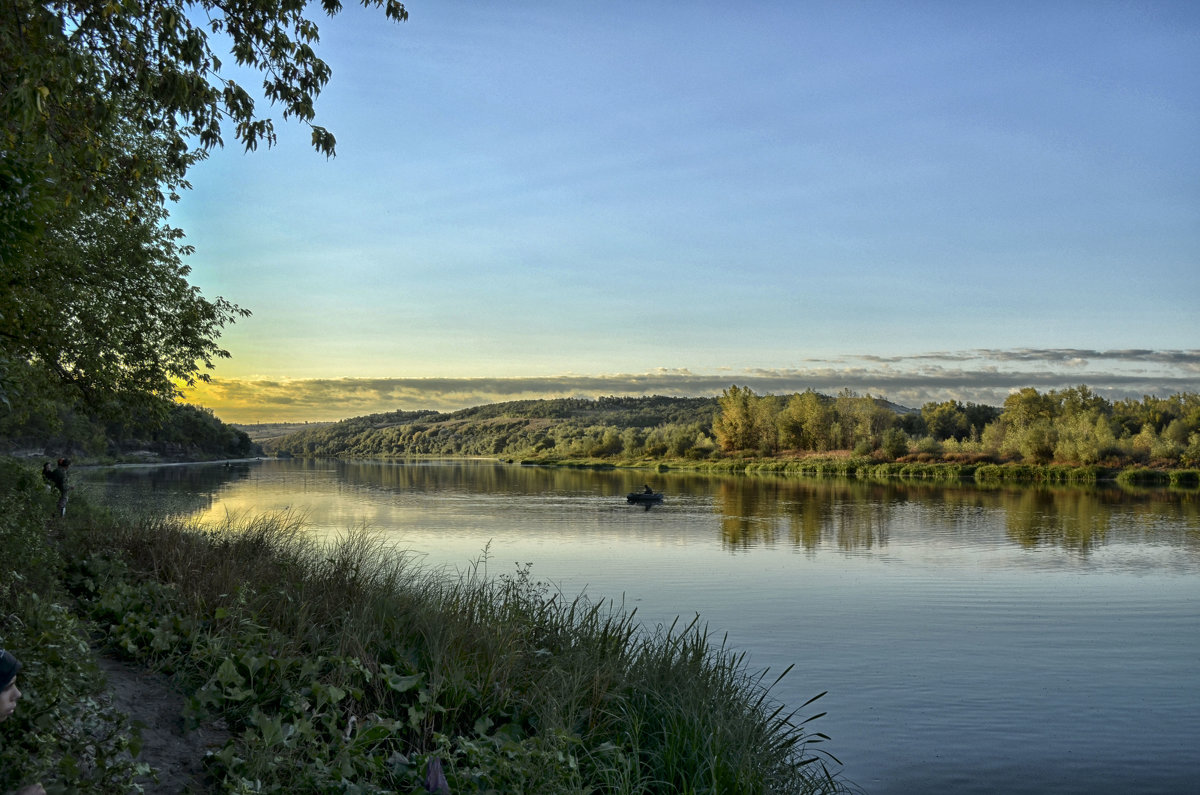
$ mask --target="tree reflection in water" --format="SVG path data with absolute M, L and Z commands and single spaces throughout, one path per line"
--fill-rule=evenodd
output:
M 218 492 L 229 485 L 249 478 L 255 462 L 238 461 L 175 465 L 122 465 L 107 467 L 73 467 L 76 484 L 115 510 L 131 514 L 149 513 L 194 514 L 210 509 Z
M 978 534 L 980 516 L 1001 517 L 1007 538 L 1023 548 L 1050 546 L 1085 554 L 1109 541 L 1140 542 L 1166 541 L 1176 538 L 1178 522 L 1200 527 L 1200 500 L 1195 493 L 1155 490 L 1133 491 L 1116 487 L 1032 486 L 979 487 L 973 483 L 933 484 L 844 480 L 816 480 L 763 476 L 721 480 L 714 492 L 714 509 L 719 515 L 723 543 L 734 549 L 779 544 L 782 537 L 795 547 L 812 551 L 828 546 L 849 552 L 887 547 L 899 526 L 910 540 L 923 533 L 949 533 Z
M 297 460 L 241 464 L 103 468 L 81 471 L 81 481 L 121 510 L 149 509 L 194 514 L 210 511 L 218 498 L 225 509 L 266 511 L 297 500 L 329 515 L 348 516 L 367 501 L 377 506 L 426 505 L 426 494 L 451 507 L 469 497 L 500 510 L 500 503 L 562 512 L 562 522 L 577 522 L 581 508 L 615 511 L 614 517 L 644 514 L 643 507 L 627 505 L 625 495 L 649 482 L 668 499 L 645 518 L 665 521 L 637 527 L 637 531 L 703 533 L 715 517 L 721 545 L 733 551 L 761 546 L 788 547 L 814 554 L 823 549 L 852 553 L 880 551 L 899 543 L 912 546 L 935 543 L 963 548 L 1009 544 L 1022 548 L 1057 547 L 1084 556 L 1110 543 L 1157 543 L 1200 551 L 1200 495 L 1195 491 L 1133 490 L 1109 486 L 978 486 L 973 483 L 935 483 L 811 478 L 770 475 L 718 475 L 676 471 L 602 470 L 525 466 L 492 460 Z M 396 508 L 389 507 L 346 521 L 385 526 L 401 517 Z

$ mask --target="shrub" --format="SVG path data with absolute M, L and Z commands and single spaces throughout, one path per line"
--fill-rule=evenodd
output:
M 886 457 L 893 460 L 900 458 L 908 453 L 909 445 L 909 437 L 904 431 L 899 428 L 889 428 L 883 433 L 881 448 Z

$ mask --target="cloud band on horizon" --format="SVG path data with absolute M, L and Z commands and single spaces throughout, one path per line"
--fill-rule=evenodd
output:
M 518 377 L 390 377 L 286 379 L 270 378 L 216 378 L 189 391 L 184 399 L 210 408 L 225 421 L 240 423 L 335 420 L 387 411 L 429 409 L 445 411 L 510 400 L 618 395 L 714 396 L 735 383 L 762 393 L 793 393 L 810 389 L 832 395 L 846 388 L 858 394 L 873 394 L 916 409 L 927 402 L 947 399 L 1001 406 L 1008 393 L 1028 386 L 1044 391 L 1085 384 L 1110 400 L 1200 391 L 1200 351 L 1017 349 L 1009 351 L 983 350 L 890 357 L 854 356 L 821 367 L 740 369 L 697 374 L 685 369 L 663 369 L 641 374 L 574 375 Z M 988 362 L 1048 365 L 1042 368 L 1007 369 Z M 949 368 L 936 362 L 973 362 L 975 367 Z M 1104 362 L 1107 368 L 1092 366 L 1093 361 Z

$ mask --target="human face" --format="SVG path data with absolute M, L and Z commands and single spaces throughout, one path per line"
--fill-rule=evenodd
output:
M 10 684 L 0 693 L 0 722 L 4 721 L 12 715 L 16 709 L 17 703 L 21 697 L 21 693 L 17 687 L 15 677 Z

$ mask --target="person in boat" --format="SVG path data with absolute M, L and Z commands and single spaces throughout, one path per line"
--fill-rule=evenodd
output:
M 654 492 L 650 485 L 646 484 L 645 483 L 642 493 L 646 495 L 652 495 Z

